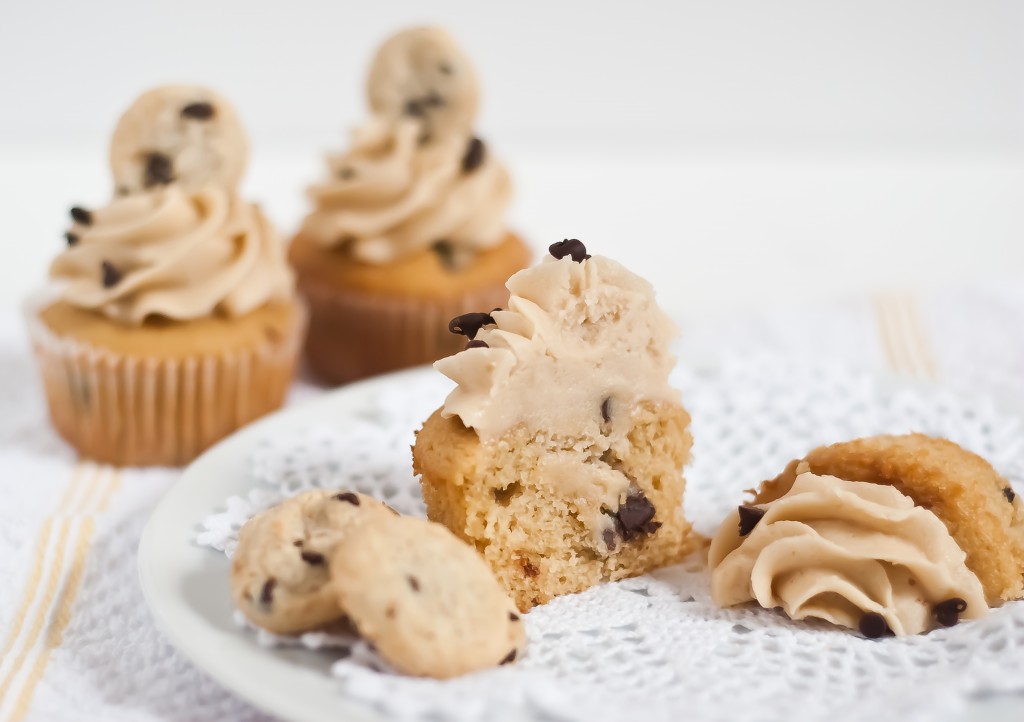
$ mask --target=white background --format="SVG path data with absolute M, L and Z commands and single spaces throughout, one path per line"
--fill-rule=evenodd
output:
M 476 61 L 486 91 L 479 131 L 514 170 L 519 191 L 510 221 L 539 248 L 567 236 L 582 238 L 594 251 L 618 257 L 654 281 L 667 305 L 680 312 L 813 300 L 872 289 L 899 289 L 1024 273 L 1024 3 L 1011 0 L 720 1 L 650 2 L 376 2 L 225 0 L 42 2 L 0 1 L 0 215 L 5 227 L 0 265 L 0 307 L 9 307 L 43 279 L 48 261 L 60 248 L 69 205 L 102 203 L 110 192 L 105 147 L 115 118 L 142 88 L 171 80 L 215 85 L 240 107 L 255 149 L 246 188 L 288 232 L 304 210 L 302 188 L 320 172 L 320 153 L 344 143 L 346 130 L 364 118 L 363 73 L 378 41 L 405 24 L 431 22 L 447 25 Z

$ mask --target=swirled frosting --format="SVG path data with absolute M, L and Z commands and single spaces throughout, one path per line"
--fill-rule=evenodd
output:
M 814 617 L 856 630 L 866 612 L 880 615 L 895 635 L 917 634 L 935 627 L 935 610 L 938 604 L 957 598 L 967 603 L 960 616 L 969 620 L 983 616 L 988 608 L 980 582 L 965 564 L 966 556 L 939 518 L 891 486 L 814 475 L 802 463 L 791 490 L 777 500 L 755 507 L 765 513 L 747 535 L 741 537 L 739 509 L 728 515 L 711 544 L 709 558 L 713 599 L 722 607 L 755 600 L 765 608 L 781 607 L 793 620 Z
M 595 256 L 581 262 L 547 257 L 538 266 L 515 273 L 506 284 L 510 292 L 509 310 L 494 311 L 473 339 L 487 345 L 467 349 L 435 363 L 435 368 L 458 384 L 446 399 L 443 415 L 457 416 L 485 441 L 495 439 L 514 426 L 525 425 L 526 429 L 551 430 L 570 438 L 602 437 L 601 428 L 610 412 L 642 400 L 680 402 L 679 392 L 670 386 L 667 378 L 676 361 L 669 348 L 678 331 L 669 317 L 658 307 L 651 285 L 611 259 Z
M 78 308 L 96 310 L 121 323 L 140 324 L 151 316 L 187 321 L 213 314 L 240 316 L 272 301 L 289 299 L 292 295 L 292 279 L 279 237 L 257 206 L 243 202 L 221 186 L 210 186 L 192 193 L 175 184 L 154 191 L 114 199 L 108 206 L 89 212 L 79 212 L 68 236 L 69 247 L 53 261 L 50 276 L 63 282 L 62 298 Z
M 368 96 L 374 119 L 353 132 L 350 150 L 327 158 L 329 177 L 308 190 L 315 209 L 304 221 L 301 232 L 326 247 L 346 246 L 357 259 L 370 263 L 386 264 L 444 241 L 457 252 L 470 252 L 497 245 L 504 236 L 504 216 L 513 189 L 508 171 L 471 132 L 479 100 L 475 73 L 468 60 L 447 33 L 435 28 L 416 28 L 397 34 L 382 45 L 375 58 L 369 75 Z

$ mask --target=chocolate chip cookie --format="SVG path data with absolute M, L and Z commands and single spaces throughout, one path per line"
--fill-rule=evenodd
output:
M 337 599 L 355 627 L 396 670 L 410 675 L 446 678 L 510 662 L 522 655 L 526 637 L 517 608 L 478 553 L 441 525 L 415 518 L 393 516 L 382 523 L 364 524 L 357 533 L 345 535 L 330 557 L 330 572 Z
M 352 492 L 316 490 L 300 494 L 252 518 L 240 531 L 238 545 L 232 560 L 231 586 L 234 603 L 253 624 L 275 633 L 292 634 L 321 628 L 344 619 L 344 613 L 330 584 L 329 560 L 339 542 L 352 533 L 396 517 L 394 512 L 384 504 L 370 497 Z

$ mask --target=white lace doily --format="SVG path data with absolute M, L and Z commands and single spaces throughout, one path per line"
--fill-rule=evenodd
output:
M 971 695 L 1024 688 L 1024 603 L 1007 604 L 984 619 L 921 636 L 869 640 L 822 623 L 793 622 L 774 612 L 752 607 L 717 609 L 710 601 L 706 566 L 699 553 L 686 564 L 555 600 L 525 615 L 530 647 L 519 663 L 447 682 L 407 678 L 375 670 L 362 656 L 340 659 L 332 669 L 348 695 L 388 717 L 413 720 L 508 720 L 528 717 L 556 720 L 622 719 L 792 722 L 796 720 L 929 719 L 957 708 Z M 743 500 L 743 491 L 776 474 L 786 462 L 817 445 L 875 433 L 918 431 L 948 437 L 985 456 L 1024 493 L 1024 428 L 1019 420 L 984 401 L 968 402 L 942 390 L 889 383 L 869 374 L 772 357 L 730 361 L 711 376 L 678 370 L 676 381 L 693 416 L 694 462 L 687 472 L 686 512 L 700 532 L 711 535 L 728 510 Z M 419 488 L 409 468 L 413 431 L 442 400 L 449 386 L 434 374 L 426 374 L 399 388 L 389 388 L 369 402 L 364 416 L 338 420 L 337 428 L 312 428 L 297 436 L 264 440 L 252 453 L 253 489 L 246 498 L 234 497 L 203 522 L 199 543 L 231 554 L 239 526 L 254 513 L 302 489 L 346 487 L 380 497 L 404 513 L 423 514 Z

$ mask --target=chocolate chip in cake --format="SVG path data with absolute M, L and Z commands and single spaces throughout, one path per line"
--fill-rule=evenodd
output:
M 302 560 L 312 565 L 323 565 L 325 561 L 324 555 L 320 553 L 311 551 L 302 551 L 301 556 Z
M 861 618 L 858 625 L 858 629 L 863 636 L 870 639 L 876 639 L 891 634 L 891 631 L 882 615 L 874 612 L 867 612 Z
M 77 244 L 79 240 L 79 236 L 71 232 L 67 232 L 63 235 L 65 235 L 66 242 L 69 247 L 73 247 Z
M 601 413 L 604 423 L 608 423 L 610 420 L 610 410 L 611 398 L 609 397 L 602 402 L 601 407 Z
M 1003 493 L 1007 500 L 1011 503 L 1015 500 L 1016 494 L 1011 487 L 1008 486 L 1003 489 Z
M 951 627 L 958 624 L 960 615 L 966 610 L 967 604 L 964 599 L 954 597 L 939 603 L 933 609 L 933 617 L 938 624 L 943 627 Z
M 415 576 L 407 575 L 407 581 L 411 589 L 416 592 L 420 592 L 420 585 L 418 580 Z
M 530 560 L 523 559 L 521 561 L 521 565 L 523 569 L 523 573 L 528 577 L 535 577 L 539 575 L 539 569 L 535 566 L 534 566 Z
M 549 254 L 558 260 L 568 256 L 575 262 L 580 263 L 584 260 L 591 258 L 584 244 L 577 239 L 565 239 L 549 246 Z
M 91 211 L 88 210 L 81 207 L 75 206 L 70 209 L 70 216 L 78 224 L 87 226 L 92 224 L 93 218 Z
M 269 607 L 272 603 L 273 591 L 276 586 L 277 582 L 276 578 L 270 577 L 265 582 L 261 590 L 259 601 L 264 606 Z
M 474 312 L 461 315 L 454 318 L 450 321 L 448 328 L 450 333 L 466 336 L 472 340 L 483 326 L 496 324 L 493 318 L 490 314 L 481 312 Z
M 123 274 L 112 264 L 108 261 L 103 261 L 101 265 L 101 280 L 104 288 L 111 288 L 118 284 L 123 279 Z
M 360 505 L 360 500 L 358 496 L 354 493 L 350 492 L 342 492 L 334 496 L 335 499 L 349 503 L 358 506 Z
M 609 552 L 616 550 L 616 533 L 614 529 L 606 529 L 602 535 L 603 540 Z
M 174 179 L 173 163 L 170 157 L 158 152 L 151 152 L 146 156 L 144 176 L 144 187 L 149 188 L 157 186 L 170 184 Z
M 514 662 L 516 658 L 517 654 L 517 650 L 513 649 L 506 656 L 500 663 L 502 665 L 508 664 Z
M 215 107 L 209 102 L 202 101 L 189 104 L 183 107 L 180 112 L 181 117 L 189 119 L 204 121 L 212 119 L 215 114 Z
M 462 160 L 462 169 L 463 173 L 471 173 L 482 165 L 486 156 L 486 147 L 481 139 L 475 137 L 470 140 Z
M 510 621 L 514 622 L 518 622 L 520 619 L 519 615 L 514 612 L 510 612 L 509 617 Z
M 739 532 L 741 536 L 746 536 L 753 530 L 764 515 L 766 511 L 756 507 L 744 505 L 738 506 L 739 518 Z
M 437 256 L 442 266 L 447 270 L 455 270 L 458 265 L 456 261 L 456 251 L 454 245 L 446 240 L 439 240 L 433 244 L 432 249 Z
M 619 531 L 623 538 L 628 541 L 638 535 L 654 533 L 660 527 L 662 523 L 652 521 L 657 511 L 641 490 L 635 489 L 628 493 L 625 501 L 615 513 L 618 523 Z
M 481 340 L 471 340 L 466 344 L 465 350 L 476 348 L 489 348 L 489 345 L 485 342 Z

